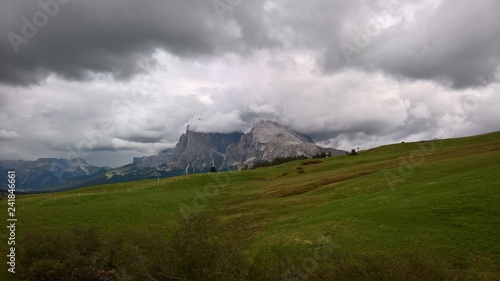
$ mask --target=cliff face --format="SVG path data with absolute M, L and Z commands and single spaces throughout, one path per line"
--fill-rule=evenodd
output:
M 181 136 L 175 148 L 172 162 L 169 162 L 168 169 L 185 169 L 186 172 L 190 173 L 198 171 L 204 171 L 208 170 L 213 166 L 219 169 L 223 167 L 222 165 L 226 157 L 226 151 L 229 145 L 236 143 L 240 140 L 242 133 L 236 132 L 227 134 L 219 133 L 208 133 L 196 132 L 187 130 L 187 132 Z
M 238 143 L 230 145 L 227 150 L 225 162 L 223 164 L 224 167 L 229 167 L 241 163 L 255 162 L 265 160 L 270 161 L 278 157 L 283 157 L 304 155 L 310 157 L 318 153 L 332 151 L 332 154 L 338 154 L 345 153 L 331 149 L 323 148 L 313 143 L 311 139 L 307 136 L 299 134 L 277 123 L 268 121 L 262 121 L 254 125 L 250 132 L 244 135 Z
M 183 171 L 183 173 L 193 173 L 207 171 L 213 166 L 219 170 L 233 167 L 239 164 L 263 161 L 271 161 L 277 157 L 300 156 L 306 156 L 311 157 L 322 152 L 329 152 L 333 155 L 344 155 L 345 151 L 321 147 L 313 143 L 310 137 L 297 133 L 278 123 L 269 121 L 261 121 L 253 126 L 249 133 L 244 134 L 239 132 L 229 133 L 207 133 L 191 131 L 187 128 L 186 133 L 182 134 L 175 148 L 164 151 L 152 156 L 134 158 L 134 163 L 140 168 L 160 167 L 164 171 Z

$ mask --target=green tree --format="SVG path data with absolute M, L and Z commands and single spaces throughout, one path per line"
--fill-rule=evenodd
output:
M 213 173 L 217 172 L 217 170 L 213 165 L 210 170 L 211 173 Z

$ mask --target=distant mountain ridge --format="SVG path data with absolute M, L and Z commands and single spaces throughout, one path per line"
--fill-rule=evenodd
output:
M 10 160 L 0 160 L 0 169 L 4 175 L 7 170 L 16 170 L 17 185 L 18 189 L 29 192 L 29 191 L 44 190 L 53 186 L 63 186 L 69 182 L 73 182 L 77 179 L 85 178 L 104 171 L 104 168 L 89 165 L 84 159 L 80 158 L 67 159 L 45 158 L 41 158 L 34 161 L 26 161 L 18 160 L 14 161 Z
M 213 166 L 218 170 L 231 170 L 246 164 L 251 164 L 263 161 L 270 161 L 278 157 L 303 156 L 311 157 L 317 154 L 330 152 L 333 156 L 338 155 L 344 155 L 345 151 L 318 146 L 307 136 L 296 132 L 278 123 L 270 121 L 262 121 L 255 124 L 249 132 L 215 133 L 196 132 L 187 128 L 185 133 L 181 135 L 175 147 L 160 152 L 156 155 L 138 157 L 134 157 L 132 163 L 118 168 L 98 167 L 90 165 L 82 158 L 66 159 L 42 158 L 35 161 L 19 161 L 0 160 L 0 170 L 5 174 L 8 169 L 16 170 L 18 177 L 18 190 L 22 192 L 47 192 L 98 184 L 120 182 L 195 173 L 208 172 Z M 6 189 L 6 184 L 2 183 L 1 189 Z

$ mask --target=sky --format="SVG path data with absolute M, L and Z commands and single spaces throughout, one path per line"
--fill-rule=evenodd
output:
M 117 167 L 132 162 L 132 157 L 150 155 L 174 146 L 188 124 L 192 130 L 204 132 L 248 131 L 259 120 L 277 121 L 300 133 L 307 134 L 320 145 L 347 150 L 358 147 L 365 149 L 385 144 L 472 135 L 500 130 L 500 1 L 492 0 L 373 1 L 363 0 L 328 1 L 320 0 L 297 1 L 231 0 L 44 0 L 34 1 L 0 0 L 0 159 L 29 160 L 45 157 L 68 158 L 83 157 L 92 165 Z

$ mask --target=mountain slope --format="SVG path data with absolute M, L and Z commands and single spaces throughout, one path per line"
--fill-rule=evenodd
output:
M 295 132 L 275 122 L 267 121 L 261 121 L 253 126 L 249 133 L 245 134 L 238 143 L 229 146 L 227 150 L 227 156 L 223 166 L 228 167 L 241 163 L 264 161 L 270 161 L 278 157 L 300 156 L 302 155 L 310 157 L 318 153 L 331 151 L 332 155 L 344 155 L 346 151 L 343 151 L 321 147 L 313 143 L 309 137 Z
M 146 168 L 157 167 L 168 164 L 169 163 L 174 159 L 174 150 L 175 149 L 171 148 L 162 151 L 155 155 L 139 157 L 134 157 L 132 163 L 136 165 L 141 168 Z
M 68 183 L 76 179 L 81 179 L 92 176 L 97 173 L 102 172 L 102 168 L 90 165 L 82 158 L 65 159 L 47 158 L 41 158 L 34 161 L 25 161 L 19 160 L 15 161 L 7 160 L 0 160 L 0 169 L 3 173 L 8 170 L 15 170 L 18 178 L 17 186 L 19 191 L 29 192 L 31 191 L 47 189 L 53 190 L 57 189 L 57 186 L 64 186 Z M 1 187 L 5 190 L 5 185 Z
M 193 175 L 165 179 L 109 185 L 101 185 L 64 193 L 21 196 L 17 199 L 24 208 L 19 209 L 19 228 L 40 231 L 46 229 L 56 232 L 84 223 L 106 231 L 121 234 L 126 231 L 155 229 L 164 237 L 168 237 L 178 216 L 211 213 L 221 218 L 228 232 L 249 231 L 243 244 L 250 245 L 254 260 L 259 260 L 259 253 L 282 250 L 289 255 L 297 252 L 304 253 L 293 265 L 304 273 L 303 260 L 314 261 L 320 250 L 328 250 L 333 258 L 345 256 L 354 262 L 353 272 L 372 273 L 387 261 L 385 259 L 361 272 L 365 255 L 401 257 L 401 253 L 410 254 L 408 259 L 388 266 L 382 275 L 413 263 L 417 270 L 409 275 L 395 277 L 389 280 L 407 280 L 410 275 L 416 280 L 497 280 L 500 275 L 500 247 L 498 243 L 500 167 L 500 132 L 473 137 L 388 145 L 364 151 L 357 156 L 344 156 L 323 159 L 311 164 L 309 160 L 296 161 L 274 167 L 248 171 Z M 453 273 L 452 278 L 425 278 L 426 269 L 415 256 L 422 258 L 431 257 L 443 262 L 440 267 Z M 308 280 L 335 280 L 337 276 L 327 277 L 324 268 L 345 265 L 334 259 L 312 268 Z M 287 259 L 263 259 L 266 264 L 265 270 L 277 267 L 276 275 L 266 280 L 280 280 L 288 268 L 279 268 L 279 264 Z M 1 208 L 7 208 L 7 200 L 3 200 Z M 349 280 L 366 280 L 362 276 Z M 6 246 L 2 254 L 8 254 Z

